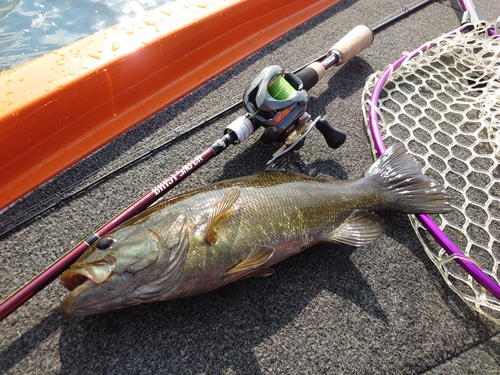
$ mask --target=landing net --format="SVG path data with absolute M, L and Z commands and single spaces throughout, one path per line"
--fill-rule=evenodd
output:
M 466 25 L 427 44 L 415 51 L 408 53 L 385 71 L 373 74 L 367 80 L 363 95 L 363 112 L 372 142 L 373 151 L 376 157 L 377 136 L 381 137 L 386 148 L 397 141 L 402 142 L 423 168 L 424 173 L 443 185 L 447 191 L 455 211 L 447 214 L 430 216 L 440 229 L 464 254 L 451 254 L 437 244 L 414 215 L 410 215 L 411 222 L 428 255 L 439 270 L 447 284 L 472 308 L 500 323 L 500 301 L 456 263 L 457 258 L 472 261 L 498 285 L 500 280 L 499 262 L 500 257 L 500 38 L 494 33 L 495 27 L 485 23 L 476 25 Z M 370 122 L 370 109 L 375 105 L 380 136 L 373 130 L 373 118 Z M 374 90 L 381 90 L 377 103 L 372 103 Z M 382 87 L 380 83 L 384 74 L 388 76 Z

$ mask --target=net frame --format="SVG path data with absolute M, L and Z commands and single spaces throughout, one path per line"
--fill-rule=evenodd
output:
M 402 142 L 423 168 L 424 172 L 442 183 L 451 193 L 451 201 L 456 213 L 441 215 L 409 215 L 411 223 L 427 254 L 436 266 L 450 288 L 472 308 L 500 324 L 500 94 L 500 40 L 498 32 L 500 21 L 495 27 L 484 22 L 464 25 L 404 55 L 382 72 L 377 72 L 368 77 L 362 96 L 363 112 L 375 158 L 386 150 L 386 143 Z M 479 195 L 486 190 L 486 199 L 469 198 L 469 190 Z M 472 175 L 486 181 L 482 183 L 473 182 Z M 474 209 L 477 216 L 486 216 L 481 219 L 474 218 Z M 486 163 L 487 167 L 479 166 L 479 162 Z M 485 227 L 488 239 L 484 240 Z

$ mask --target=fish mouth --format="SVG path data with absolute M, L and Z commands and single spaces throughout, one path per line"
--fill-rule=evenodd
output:
M 94 279 L 93 281 L 92 275 L 85 269 L 81 268 L 79 269 L 70 269 L 66 271 L 60 276 L 60 280 L 63 286 L 70 291 L 72 291 L 82 284 L 89 283 L 95 284 Z
M 115 272 L 115 261 L 113 257 L 112 259 L 105 259 L 86 264 L 76 264 L 72 266 L 60 275 L 60 280 L 63 286 L 72 291 L 84 284 L 100 284 L 108 281 Z
M 65 316 L 70 317 L 89 315 L 87 311 L 92 305 L 88 301 L 89 296 L 83 293 L 94 288 L 110 280 L 115 271 L 115 263 L 113 259 L 101 260 L 96 262 L 88 263 L 74 264 L 60 276 L 60 281 L 64 287 L 71 291 L 62 302 L 60 308 L 61 313 Z

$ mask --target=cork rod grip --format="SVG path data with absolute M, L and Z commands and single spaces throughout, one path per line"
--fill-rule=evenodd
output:
M 341 61 L 336 65 L 340 66 L 344 64 L 352 58 L 357 55 L 372 44 L 374 38 L 372 30 L 368 27 L 363 25 L 359 25 L 354 28 L 339 41 L 328 51 L 328 55 L 332 54 L 334 50 L 335 51 L 339 51 L 341 57 Z

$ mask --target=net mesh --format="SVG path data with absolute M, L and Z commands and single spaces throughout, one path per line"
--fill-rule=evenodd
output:
M 430 216 L 439 227 L 462 251 L 467 259 L 471 260 L 496 282 L 500 279 L 500 39 L 487 33 L 491 25 L 480 24 L 470 28 L 457 30 L 425 45 L 416 52 L 408 53 L 404 63 L 398 68 L 389 67 L 390 73 L 376 104 L 382 138 L 387 147 L 397 141 L 402 142 L 423 168 L 423 172 L 445 186 L 455 211 L 448 214 Z M 437 267 L 448 285 L 472 308 L 500 324 L 500 302 L 477 282 L 454 261 L 457 256 L 450 256 L 430 236 L 414 215 L 410 215 L 411 222 L 428 255 Z M 378 72 L 368 77 L 363 94 L 363 110 L 366 124 L 369 128 L 368 113 L 371 94 L 382 73 Z

